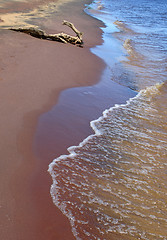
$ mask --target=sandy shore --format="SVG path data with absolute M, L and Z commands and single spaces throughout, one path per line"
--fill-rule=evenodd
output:
M 89 48 L 101 42 L 101 31 L 98 29 L 101 23 L 83 13 L 83 1 L 78 1 L 65 5 L 67 6 L 61 9 L 62 13 L 45 24 L 45 29 L 52 32 L 57 30 L 66 31 L 66 28 L 62 27 L 60 23 L 64 18 L 74 23 L 80 30 L 84 32 L 84 38 L 85 44 L 83 49 L 70 45 L 40 40 L 27 35 L 3 30 L 0 31 L 0 49 L 1 53 L 0 64 L 0 92 L 1 100 L 0 109 L 1 113 L 0 122 L 0 131 L 1 135 L 0 142 L 0 207 L 1 214 L 0 221 L 1 240 L 39 240 L 49 240 L 54 239 L 58 240 L 73 239 L 69 222 L 53 204 L 49 192 L 52 181 L 50 176 L 47 171 L 49 163 L 52 161 L 51 156 L 46 159 L 40 158 L 38 152 L 34 147 L 33 142 L 39 116 L 44 112 L 47 112 L 56 102 L 60 93 L 63 89 L 79 86 L 89 85 L 93 84 L 99 80 L 101 72 L 104 67 L 103 62 L 89 52 Z M 26 6 L 23 4 L 18 6 L 19 11 Z M 44 152 L 49 152 L 46 148 Z

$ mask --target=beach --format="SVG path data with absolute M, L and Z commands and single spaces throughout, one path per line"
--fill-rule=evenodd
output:
M 164 1 L 152 3 L 148 1 L 132 2 L 127 0 L 100 1 L 68 0 L 42 0 L 20 1 L 11 0 L 0 2 L 0 94 L 1 98 L 0 111 L 0 134 L 0 239 L 5 240 L 38 240 L 105 239 L 109 240 L 114 239 L 165 239 L 166 231 L 165 206 L 166 184 L 166 64 L 165 46 L 166 37 L 166 27 Z M 9 30 L 10 27 L 32 27 L 39 28 L 50 34 L 63 32 L 73 35 L 72 30 L 62 24 L 63 19 L 72 22 L 79 31 L 83 32 L 83 48 L 68 44 L 35 38 L 26 34 Z M 125 7 L 124 1 L 128 2 Z
M 70 225 L 67 219 L 53 204 L 50 195 L 51 177 L 47 171 L 49 163 L 53 160 L 53 155 L 45 159 L 39 159 L 33 148 L 33 140 L 38 119 L 41 113 L 48 111 L 52 105 L 56 104 L 59 94 L 63 89 L 93 84 L 98 81 L 104 65 L 102 61 L 89 52 L 89 48 L 101 42 L 101 31 L 98 27 L 102 24 L 83 13 L 84 1 L 80 1 L 72 3 L 68 7 L 59 17 L 54 19 L 50 29 L 47 31 L 57 31 L 56 25 L 63 31 L 70 31 L 65 27 L 61 26 L 61 22 L 64 18 L 74 23 L 78 29 L 83 29 L 85 42 L 84 48 L 48 41 L 39 40 L 25 34 L 16 33 L 8 30 L 1 30 L 0 41 L 1 60 L 0 63 L 0 80 L 1 110 L 0 127 L 1 137 L 0 141 L 1 151 L 0 155 L 1 163 L 0 171 L 1 193 L 1 200 L 0 204 L 1 210 L 0 227 L 1 239 L 69 239 L 74 239 L 72 234 Z M 25 11 L 25 5 L 18 3 L 14 10 Z M 32 1 L 30 8 L 37 7 L 37 4 Z

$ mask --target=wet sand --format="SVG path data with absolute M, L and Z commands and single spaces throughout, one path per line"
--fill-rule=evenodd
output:
M 59 20 L 67 19 L 74 23 L 78 28 L 84 32 L 84 48 L 80 48 L 70 45 L 36 39 L 30 36 L 5 30 L 0 30 L 0 93 L 1 99 L 0 110 L 1 114 L 0 123 L 0 131 L 1 135 L 0 142 L 0 197 L 0 208 L 1 212 L 0 223 L 1 240 L 6 240 L 30 240 L 45 239 L 49 240 L 54 239 L 59 240 L 69 239 L 74 239 L 69 222 L 66 218 L 53 204 L 49 192 L 50 192 L 51 178 L 47 171 L 48 165 L 52 160 L 51 158 L 45 159 L 40 158 L 33 144 L 35 134 L 39 116 L 44 112 L 46 112 L 57 102 L 60 92 L 64 89 L 79 86 L 84 86 L 93 84 L 99 80 L 102 69 L 104 69 L 104 63 L 90 52 L 88 48 L 101 43 L 101 30 L 99 30 L 100 22 L 86 15 L 82 10 L 84 5 L 82 1 L 78 1 L 67 5 L 63 12 L 62 6 L 62 15 L 56 17 L 45 26 L 49 32 L 61 27 Z M 67 28 L 62 27 L 63 32 Z

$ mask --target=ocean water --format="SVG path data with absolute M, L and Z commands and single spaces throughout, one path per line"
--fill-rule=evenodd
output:
M 71 224 L 73 233 L 76 239 L 96 239 L 100 240 L 125 239 L 129 240 L 140 239 L 156 240 L 167 239 L 167 126 L 166 122 L 167 118 L 167 26 L 167 0 L 116 0 L 94 1 L 86 10 L 87 13 L 103 21 L 106 26 L 103 30 L 103 36 L 104 44 L 90 50 L 104 60 L 111 74 L 111 80 L 136 91 L 136 96 L 128 100 L 126 104 L 118 105 L 104 110 L 103 115 L 90 123 L 95 133 L 90 136 L 77 146 L 73 146 L 68 149 L 69 155 L 59 157 L 50 164 L 49 171 L 52 177 L 51 195 L 55 204 L 68 218 Z M 115 44 L 110 50 L 110 44 Z M 120 49 L 114 53 L 114 48 Z
M 91 122 L 91 126 L 95 133 L 78 145 L 68 148 L 69 155 L 57 158 L 49 165 L 49 171 L 53 179 L 53 183 L 51 187 L 51 195 L 55 204 L 68 218 L 71 224 L 73 233 L 76 239 L 120 240 L 149 239 L 153 240 L 167 239 L 167 139 L 167 33 L 167 0 L 103 0 L 94 2 L 84 10 L 94 17 L 104 22 L 103 35 L 104 44 L 90 50 L 105 61 L 107 70 L 106 76 L 110 76 L 111 80 L 123 86 L 136 91 L 136 96 L 123 105 L 118 104 L 104 111 L 100 118 Z M 58 8 L 54 1 L 46 6 L 40 6 L 36 9 L 28 12 L 20 13 L 19 12 L 6 14 L 0 11 L 0 27 L 4 29 L 14 26 L 42 26 L 47 19 L 58 12 Z M 116 86 L 112 83 L 108 84 L 108 80 L 97 85 L 95 91 L 101 93 L 101 98 L 108 102 L 110 93 L 109 88 Z M 2 0 L 0 4 L 3 8 L 8 3 L 16 0 L 6 1 Z M 106 94 L 100 90 L 106 86 Z M 93 91 L 93 87 L 88 87 L 89 91 Z

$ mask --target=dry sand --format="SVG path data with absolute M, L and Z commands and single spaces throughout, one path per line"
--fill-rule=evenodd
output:
M 1 98 L 0 111 L 1 115 L 0 120 L 0 207 L 1 214 L 0 221 L 0 238 L 3 240 L 52 240 L 66 240 L 74 239 L 69 222 L 66 218 L 53 204 L 49 192 L 50 192 L 51 178 L 47 171 L 48 164 L 53 160 L 49 158 L 44 160 L 39 158 L 33 146 L 33 141 L 39 115 L 47 111 L 57 102 L 60 92 L 64 89 L 79 86 L 91 85 L 98 81 L 104 65 L 100 59 L 90 53 L 89 48 L 101 42 L 100 22 L 86 15 L 83 11 L 83 1 L 79 1 L 68 4 L 61 8 L 62 14 L 45 23 L 45 29 L 52 31 L 61 28 L 60 21 L 64 19 L 69 20 L 75 24 L 78 28 L 84 32 L 84 48 L 80 48 L 70 45 L 36 39 L 27 35 L 6 30 L 0 30 L 0 94 Z M 26 5 L 18 5 L 19 12 Z M 63 27 L 63 32 L 67 29 Z

